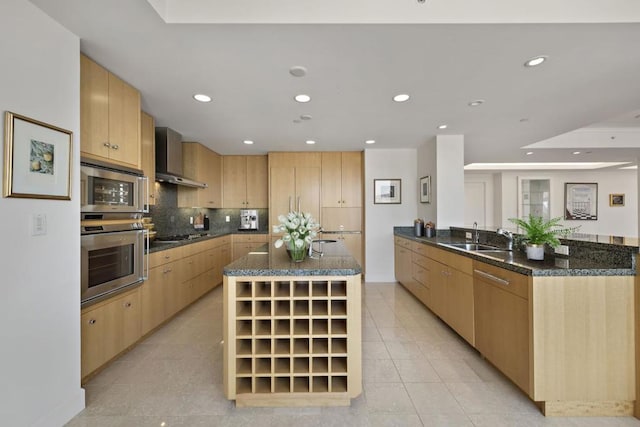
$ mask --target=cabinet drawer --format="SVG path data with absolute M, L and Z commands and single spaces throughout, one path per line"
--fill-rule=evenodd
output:
M 427 255 L 427 245 L 419 242 L 412 242 L 412 250 L 416 253 L 425 256 Z
M 149 258 L 149 268 L 152 268 L 174 261 L 183 257 L 183 247 L 181 246 L 161 251 L 148 254 Z
M 426 255 L 431 258 L 443 264 L 467 274 L 472 274 L 473 266 L 473 260 L 463 255 L 459 255 L 451 252 L 430 246 L 426 246 Z
M 250 243 L 259 242 L 266 243 L 268 240 L 268 235 L 264 234 L 233 234 L 233 243 Z
M 428 269 L 428 260 L 426 257 L 414 252 L 412 254 L 412 262 L 426 269 Z
M 495 266 L 477 261 L 474 261 L 474 279 L 480 279 L 487 283 L 497 286 L 506 291 L 528 300 L 528 290 L 529 276 L 524 275 Z
M 428 270 L 424 267 L 414 262 L 412 265 L 412 273 L 413 279 L 425 287 L 429 289 L 428 278 Z
M 212 247 L 218 247 L 232 243 L 231 242 L 231 235 L 227 235 L 225 236 L 219 237 L 212 240 L 214 246 Z
M 410 250 L 412 250 L 412 241 L 405 238 L 399 237 L 396 236 L 394 239 L 395 244 L 397 244 L 401 246 Z

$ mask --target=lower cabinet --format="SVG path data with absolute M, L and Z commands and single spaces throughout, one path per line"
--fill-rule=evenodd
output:
M 475 337 L 475 346 L 487 359 L 499 369 L 526 393 L 530 394 L 530 354 L 529 341 L 530 335 L 528 290 L 527 277 L 485 263 L 474 261 L 474 271 Z
M 231 246 L 231 236 L 224 236 L 215 239 L 211 239 L 148 254 L 149 270 L 148 279 L 136 289 L 95 304 L 82 310 L 81 319 L 81 334 L 82 360 L 81 375 L 83 379 L 92 373 L 184 308 L 215 287 L 222 283 L 222 268 L 230 262 Z
M 132 345 L 141 337 L 141 326 L 140 297 L 139 288 L 130 291 L 108 300 L 101 302 L 82 310 L 81 319 L 81 374 L 83 378 Z
M 263 245 L 269 241 L 269 236 L 266 234 L 234 234 L 232 237 L 232 260 L 234 261 L 246 255 L 253 250 Z

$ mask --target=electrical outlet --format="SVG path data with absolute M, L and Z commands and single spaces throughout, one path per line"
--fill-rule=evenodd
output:
M 556 248 L 555 249 L 555 253 L 568 256 L 569 254 L 569 246 L 563 245 L 561 245 Z
M 227 215 L 225 218 L 225 220 L 226 222 L 230 222 L 230 216 Z
M 194 219 L 191 215 L 189 218 L 189 222 L 192 226 L 194 222 Z
M 472 233 L 470 232 L 465 232 L 465 238 L 468 239 L 472 239 Z

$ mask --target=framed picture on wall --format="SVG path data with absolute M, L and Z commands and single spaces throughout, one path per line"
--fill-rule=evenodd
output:
M 565 183 L 565 212 L 564 219 L 569 220 L 597 220 L 597 183 Z
M 625 205 L 625 194 L 610 194 L 609 197 L 609 203 L 611 207 L 621 207 Z
M 423 203 L 430 203 L 431 195 L 431 178 L 430 176 L 427 176 L 420 178 L 420 202 Z
M 5 113 L 5 154 L 3 196 L 7 197 L 70 200 L 71 184 L 72 132 L 43 122 L 10 112 Z
M 374 204 L 401 204 L 401 179 L 374 179 Z

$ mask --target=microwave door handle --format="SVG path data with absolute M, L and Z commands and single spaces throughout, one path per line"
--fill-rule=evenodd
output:
M 140 196 L 140 206 L 142 206 L 142 212 L 145 213 L 149 213 L 149 180 L 147 176 L 145 176 L 140 178 L 142 181 L 142 186 L 140 187 L 144 190 L 139 192 Z

